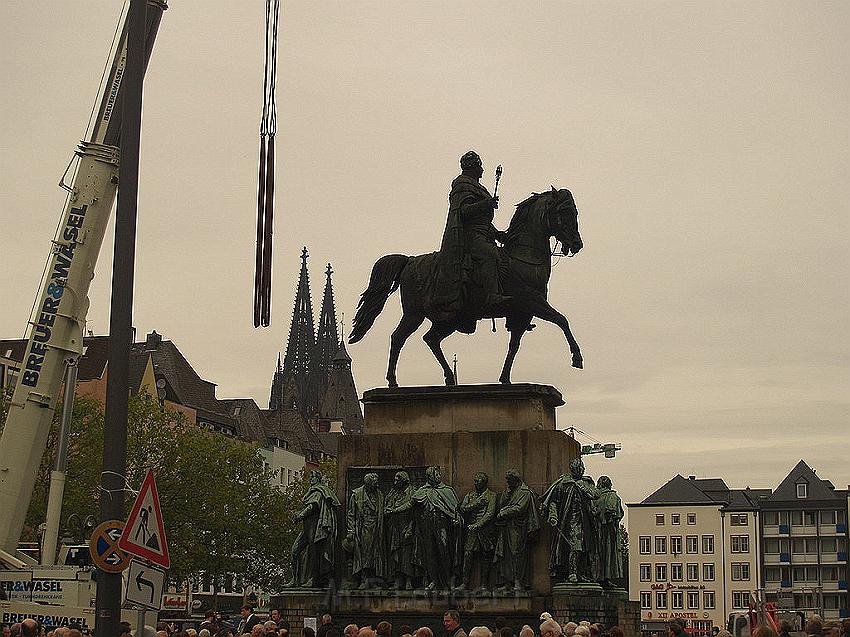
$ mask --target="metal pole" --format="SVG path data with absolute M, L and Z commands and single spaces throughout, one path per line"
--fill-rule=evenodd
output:
M 145 24 L 146 0 L 131 0 L 128 15 L 127 59 L 122 88 L 119 184 L 116 218 L 110 317 L 109 362 L 104 430 L 104 450 L 101 499 L 101 520 L 125 519 L 126 454 L 129 384 L 129 356 L 132 343 L 132 318 L 141 117 L 145 48 Z M 96 630 L 97 637 L 112 637 L 119 634 L 122 574 L 99 571 L 97 575 Z
M 139 609 L 137 613 L 137 620 L 136 637 L 144 637 L 144 632 L 146 611 L 143 609 Z
M 68 440 L 73 409 L 78 368 L 77 363 L 66 366 L 64 394 L 54 470 L 51 473 L 42 556 L 42 564 L 51 566 L 55 564 L 62 505 L 64 491 L 67 462 Z

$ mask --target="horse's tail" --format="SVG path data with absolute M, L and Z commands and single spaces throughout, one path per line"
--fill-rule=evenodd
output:
M 348 340 L 350 344 L 356 343 L 363 338 L 383 309 L 388 298 L 400 285 L 402 272 L 412 258 L 406 255 L 394 254 L 381 257 L 373 266 L 368 287 L 361 295 L 353 322 L 353 328 Z

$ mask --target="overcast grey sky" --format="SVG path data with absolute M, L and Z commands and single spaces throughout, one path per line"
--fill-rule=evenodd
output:
M 457 158 L 470 147 L 482 153 L 489 188 L 496 163 L 504 164 L 497 226 L 506 227 L 515 202 L 552 184 L 571 189 L 579 206 L 585 250 L 553 268 L 550 301 L 567 315 L 583 348 L 586 370 L 573 370 L 559 330 L 545 323 L 525 338 L 513 379 L 555 384 L 569 401 L 559 412 L 560 426 L 576 425 L 601 440 L 624 444 L 617 460 L 588 459 L 590 474 L 608 473 L 627 501 L 638 500 L 675 473 L 725 477 L 731 486 L 773 487 L 801 457 L 841 487 L 850 482 L 848 463 L 848 254 L 850 183 L 848 149 L 850 4 L 843 2 L 361 2 L 283 1 L 279 63 L 277 204 L 272 328 L 255 331 L 251 324 L 258 140 L 262 71 L 263 1 L 172 0 L 163 21 L 145 86 L 135 321 L 140 334 L 155 329 L 175 342 L 203 376 L 219 385 L 218 397 L 252 396 L 264 407 L 278 351 L 284 349 L 302 244 L 310 247 L 313 299 L 318 311 L 325 262 L 334 263 L 337 310 L 350 318 L 374 260 L 387 253 L 419 254 L 438 247 Z M 85 128 L 120 7 L 112 0 L 41 3 L 9 0 L 0 6 L 2 159 L 0 166 L 0 253 L 5 274 L 0 280 L 0 336 L 22 335 L 64 197 L 56 184 Z M 483 324 L 474 337 L 456 335 L 444 342 L 448 355 L 457 352 L 462 382 L 491 382 L 497 378 L 508 337 Z M 359 391 L 383 384 L 389 334 L 401 314 L 396 296 L 363 342 L 351 348 Z M 403 351 L 398 376 L 402 384 L 432 384 L 442 376 L 418 336 Z M 108 330 L 111 247 L 106 243 L 92 288 L 89 328 L 100 335 Z

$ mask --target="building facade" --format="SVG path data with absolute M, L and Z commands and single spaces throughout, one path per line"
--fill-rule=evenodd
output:
M 776 489 L 729 489 L 723 480 L 676 476 L 639 503 L 628 504 L 630 599 L 640 602 L 643 631 L 660 632 L 672 619 L 683 620 L 690 633 L 703 634 L 715 627 L 724 627 L 732 614 L 746 612 L 755 591 L 782 609 L 809 615 L 815 612 L 827 620 L 848 616 L 847 573 L 847 523 L 848 491 L 836 490 L 830 482 L 822 479 L 802 460 Z
M 781 607 L 803 612 L 820 614 L 825 620 L 834 620 L 848 616 L 848 534 L 847 522 L 848 492 L 835 489 L 831 482 L 821 479 L 802 459 L 774 491 L 761 502 L 762 558 L 766 598 Z
M 741 592 L 758 586 L 756 523 L 756 508 L 746 492 L 730 490 L 722 480 L 699 480 L 678 475 L 640 503 L 628 504 L 629 560 L 629 587 L 631 600 L 640 601 L 642 622 L 647 632 L 657 632 L 673 619 L 683 621 L 692 634 L 709 634 L 714 626 L 724 627 L 731 608 L 749 600 L 749 592 L 742 599 Z

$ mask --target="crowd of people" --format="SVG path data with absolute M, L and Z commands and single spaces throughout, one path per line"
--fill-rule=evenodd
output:
M 496 618 L 492 625 L 480 625 L 464 629 L 459 611 L 451 609 L 445 612 L 442 619 L 443 630 L 436 633 L 429 625 L 415 626 L 406 623 L 395 626 L 388 621 L 383 620 L 361 626 L 354 623 L 338 625 L 330 614 L 323 615 L 317 629 L 305 626 L 293 632 L 289 622 L 283 618 L 279 609 L 271 609 L 267 618 L 258 616 L 250 605 L 244 605 L 240 611 L 240 620 L 235 624 L 210 611 L 198 627 L 179 630 L 167 622 L 160 622 L 155 626 L 145 626 L 143 634 L 139 634 L 126 622 L 121 622 L 120 637 L 641 637 L 637 635 L 626 635 L 619 626 L 606 626 L 588 621 L 559 623 L 550 613 L 542 613 L 539 625 L 511 626 L 506 618 Z M 808 637 L 850 637 L 850 618 L 825 622 L 815 614 L 807 621 L 803 631 L 798 631 L 788 622 L 780 621 L 776 629 L 769 623 L 758 624 L 751 637 L 789 637 L 804 634 Z M 0 624 L 0 637 L 85 637 L 83 628 L 75 625 L 52 628 L 43 626 L 32 618 L 10 625 Z M 690 637 L 685 627 L 675 620 L 669 623 L 666 636 L 653 633 L 650 637 Z M 714 633 L 711 637 L 735 637 L 725 629 Z

